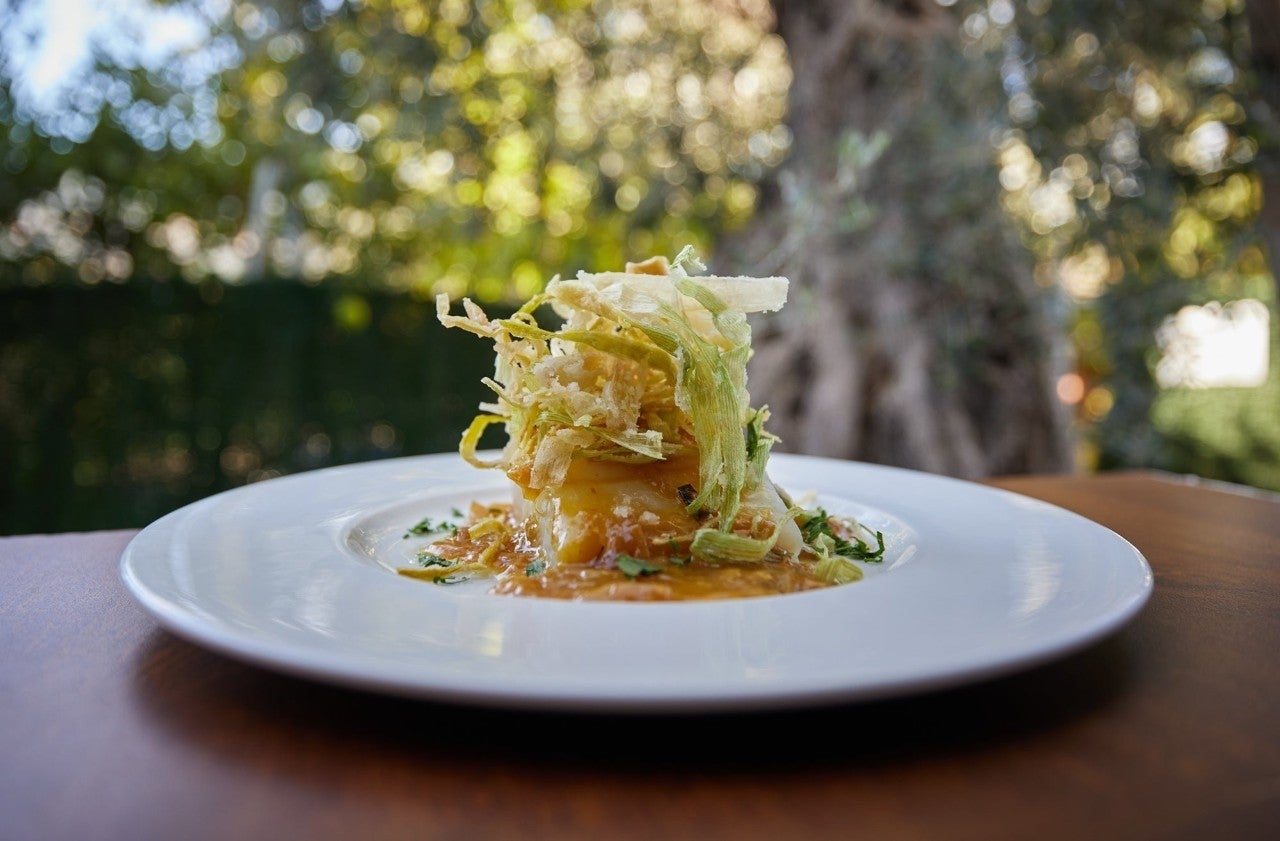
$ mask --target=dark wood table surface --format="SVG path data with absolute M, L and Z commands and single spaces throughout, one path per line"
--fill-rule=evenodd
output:
M 1124 473 L 1087 477 L 1018 477 L 991 483 L 1077 511 L 1129 538 L 1155 570 L 1154 596 L 1135 620 L 1097 645 L 1045 666 L 963 688 L 893 700 L 786 712 L 655 718 L 514 713 L 385 697 L 287 677 L 211 653 L 162 630 L 126 593 L 116 571 L 129 531 L 0 538 L 0 839 L 660 839 L 1280 839 L 1280 504 L 1276 498 L 1161 474 Z

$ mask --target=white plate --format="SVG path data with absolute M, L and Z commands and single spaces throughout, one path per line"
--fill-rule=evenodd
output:
M 1038 664 L 1095 642 L 1135 616 L 1150 596 L 1153 575 L 1142 555 L 1119 535 L 1078 515 L 1036 500 L 976 484 L 897 468 L 781 454 L 770 459 L 770 478 L 796 496 L 812 491 L 829 511 L 854 514 L 885 532 L 887 555 L 858 583 L 796 594 L 729 600 L 667 603 L 597 603 L 490 595 L 481 581 L 443 587 L 395 574 L 422 542 L 402 535 L 423 516 L 441 517 L 469 502 L 505 500 L 510 496 L 500 472 L 475 470 L 450 453 L 331 468 L 262 482 L 210 497 L 160 518 L 134 538 L 121 558 L 122 579 L 139 602 L 171 632 L 234 657 L 309 678 L 414 697 L 506 707 L 639 713 L 771 708 L 881 698 L 952 686 Z

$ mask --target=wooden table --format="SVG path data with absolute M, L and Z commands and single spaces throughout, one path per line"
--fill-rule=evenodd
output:
M 117 578 L 117 561 L 132 531 L 0 539 L 0 839 L 558 839 L 1073 839 L 1259 839 L 1280 837 L 1280 501 L 1165 475 L 1129 472 L 1092 477 L 1016 477 L 992 483 L 1072 509 L 1125 535 L 1155 568 L 1155 595 L 1133 623 L 1090 649 L 1033 671 L 956 690 L 892 701 L 781 713 L 655 718 L 568 716 L 469 709 L 365 694 L 286 677 L 215 655 L 166 633 L 130 599 Z

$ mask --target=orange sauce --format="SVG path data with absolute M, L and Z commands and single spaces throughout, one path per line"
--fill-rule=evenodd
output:
M 492 576 L 494 594 L 575 600 L 626 601 L 667 601 L 721 599 L 774 595 L 832 586 L 812 574 L 811 565 L 777 552 L 758 562 L 716 564 L 689 558 L 687 539 L 682 542 L 663 536 L 673 532 L 660 530 L 668 524 L 654 524 L 650 535 L 641 524 L 599 513 L 599 542 L 590 556 L 578 552 L 579 560 L 544 563 L 544 553 L 536 518 L 517 518 L 510 505 L 483 506 L 473 503 L 468 525 L 428 547 L 431 554 L 456 564 L 452 567 L 432 567 L 403 571 L 414 577 L 430 580 L 468 574 Z M 619 555 L 637 557 L 658 570 L 629 577 L 618 565 Z M 469 525 L 486 518 L 498 518 L 504 527 L 474 535 Z

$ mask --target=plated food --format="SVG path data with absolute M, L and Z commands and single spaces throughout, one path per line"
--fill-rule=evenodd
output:
M 491 577 L 494 593 L 576 599 L 631 600 L 717 599 L 780 594 L 849 583 L 862 578 L 861 564 L 879 562 L 885 551 L 883 535 L 856 521 L 801 504 L 768 478 L 768 458 L 776 437 L 767 432 L 768 406 L 752 407 L 747 387 L 747 363 L 751 353 L 750 314 L 777 311 L 785 304 L 790 281 L 781 277 L 730 277 L 690 274 L 705 269 L 688 247 L 672 262 L 661 256 L 626 265 L 625 271 L 558 276 L 509 318 L 491 319 L 476 303 L 464 298 L 462 315 L 453 313 L 447 295 L 437 298 L 439 321 L 493 341 L 496 358 L 494 376 L 483 381 L 495 394 L 463 433 L 459 454 L 475 468 L 503 470 L 512 483 L 511 501 L 474 501 L 450 520 L 424 521 L 412 526 L 405 537 L 423 540 L 415 566 L 401 573 L 440 584 Z M 483 458 L 479 446 L 486 428 L 503 424 L 508 440 L 496 458 Z

